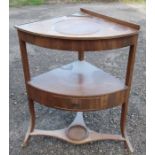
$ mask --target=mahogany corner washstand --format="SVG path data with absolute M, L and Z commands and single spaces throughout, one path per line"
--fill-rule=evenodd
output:
M 140 26 L 135 24 L 110 17 L 85 9 L 81 9 L 81 12 L 66 16 L 26 24 L 17 26 L 21 55 L 24 73 L 26 89 L 27 91 L 30 115 L 30 124 L 23 144 L 26 145 L 30 136 L 37 135 L 42 135 L 56 137 L 74 144 L 83 144 L 91 141 L 104 140 L 113 140 L 124 141 L 132 153 L 133 149 L 128 139 L 126 131 L 126 118 L 128 106 L 128 100 L 130 91 L 137 44 L 138 34 Z M 29 69 L 29 65 L 26 46 L 26 42 L 32 44 L 45 48 L 63 50 L 74 51 L 78 51 L 78 61 L 66 65 L 35 77 L 31 78 Z M 127 47 L 128 45 L 130 47 L 127 66 L 125 83 L 121 82 L 120 80 L 89 63 L 84 60 L 84 52 L 91 51 L 101 51 Z M 89 129 L 85 124 L 83 118 L 83 111 L 92 111 L 105 109 L 114 107 L 120 105 L 122 109 L 120 123 L 121 135 L 106 134 L 98 133 Z M 34 101 L 35 101 L 45 106 L 64 110 L 68 110 L 77 112 L 77 115 L 69 127 L 63 129 L 51 131 L 34 129 L 35 125 L 35 118 Z

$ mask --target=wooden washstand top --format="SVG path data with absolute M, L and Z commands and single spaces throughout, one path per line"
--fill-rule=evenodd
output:
M 54 38 L 66 39 L 85 40 L 104 39 L 115 38 L 137 34 L 139 30 L 139 25 L 120 20 L 100 14 L 89 10 L 83 9 L 82 8 L 80 13 L 73 14 L 71 15 L 54 18 L 48 20 L 38 21 L 35 22 L 22 25 L 16 27 L 18 30 L 37 35 L 42 36 Z

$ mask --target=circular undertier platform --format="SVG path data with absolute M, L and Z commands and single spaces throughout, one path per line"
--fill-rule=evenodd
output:
M 75 125 L 70 127 L 66 130 L 66 134 L 68 138 L 72 140 L 79 141 L 83 140 L 88 137 L 88 132 L 86 128 L 84 126 L 80 125 Z

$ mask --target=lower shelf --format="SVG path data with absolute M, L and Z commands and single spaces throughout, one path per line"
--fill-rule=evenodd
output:
M 120 80 L 98 68 L 85 61 L 77 61 L 53 70 L 33 78 L 28 84 L 28 92 L 30 97 L 34 100 L 38 102 L 47 106 L 62 109 L 77 111 L 84 110 L 82 111 L 91 110 L 97 110 L 111 107 L 122 104 L 124 101 L 127 88 Z
M 55 130 L 53 131 L 39 130 L 37 129 L 35 130 L 29 135 L 34 136 L 38 136 L 36 135 L 45 136 L 49 136 L 61 139 L 70 143 L 75 144 L 82 144 L 91 142 L 95 141 L 106 140 L 123 141 L 125 141 L 125 137 L 124 139 L 121 135 L 119 135 L 108 134 L 98 133 L 94 131 L 89 130 L 88 133 L 88 137 L 82 140 L 75 140 L 68 138 L 68 136 L 66 134 L 66 129 Z M 74 136 L 76 136 L 75 134 Z
M 88 143 L 93 141 L 108 140 L 120 141 L 124 141 L 131 152 L 133 152 L 133 149 L 128 139 L 127 135 L 124 137 L 121 135 L 108 134 L 98 133 L 89 129 L 86 125 L 83 118 L 83 114 L 82 112 L 78 112 L 74 120 L 69 126 L 69 127 L 62 129 L 50 131 L 46 130 L 41 130 L 35 129 L 31 132 L 30 133 L 28 129 L 28 132 L 25 138 L 23 146 L 26 146 L 31 135 L 32 136 L 49 136 L 61 139 L 70 143 L 75 144 L 81 144 Z

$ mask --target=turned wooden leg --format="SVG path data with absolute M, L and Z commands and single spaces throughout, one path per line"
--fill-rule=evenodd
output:
M 23 143 L 22 146 L 26 146 L 30 137 L 30 133 L 33 132 L 35 125 L 35 114 L 34 103 L 32 99 L 28 99 L 29 110 L 30 114 L 30 121 L 28 129 Z
M 126 130 L 126 120 L 128 108 L 128 102 L 127 102 L 123 104 L 122 107 L 121 116 L 121 120 L 120 124 L 122 137 L 126 138 L 125 139 L 125 146 L 127 146 L 131 153 L 132 152 L 134 151 L 132 146 L 128 138 Z

